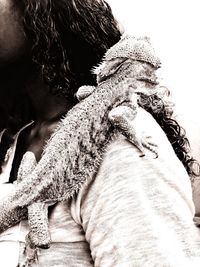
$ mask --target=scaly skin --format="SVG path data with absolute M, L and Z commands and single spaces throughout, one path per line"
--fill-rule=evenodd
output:
M 125 57 L 116 58 L 107 60 L 106 57 L 111 57 L 114 48 L 114 55 L 116 55 L 117 45 L 110 49 L 106 54 L 102 65 L 96 69 L 98 85 L 92 93 L 92 94 L 72 108 L 59 124 L 56 130 L 48 142 L 45 148 L 41 159 L 33 171 L 22 179 L 16 186 L 13 192 L 8 195 L 0 204 L 0 233 L 23 219 L 27 217 L 27 206 L 29 211 L 29 221 L 31 230 L 28 237 L 31 245 L 35 246 L 44 246 L 50 242 L 50 238 L 48 232 L 47 208 L 46 204 L 53 201 L 57 202 L 68 199 L 78 192 L 80 188 L 87 179 L 95 174 L 101 161 L 104 152 L 111 141 L 119 136 L 121 132 L 144 153 L 144 146 L 155 152 L 152 147 L 154 145 L 144 139 L 138 138 L 132 122 L 136 114 L 133 108 L 137 108 L 131 98 L 135 96 L 129 92 L 132 90 L 135 91 L 142 89 L 151 90 L 153 86 L 155 77 L 154 72 L 159 66 L 157 58 L 153 58 L 152 49 L 148 60 L 148 45 L 142 39 L 140 49 L 140 53 L 135 54 L 131 57 L 130 52 L 135 42 L 137 48 L 141 41 L 134 38 L 127 38 L 131 48 L 128 55 L 125 52 Z M 120 106 L 126 106 L 123 112 L 123 116 L 117 117 Z M 121 56 L 123 50 L 123 39 L 119 44 Z M 39 219 L 43 217 L 43 223 L 39 225 Z M 127 120 L 129 112 L 132 115 L 131 119 Z M 125 37 L 126 44 L 125 49 L 127 49 L 127 41 Z M 144 55 L 140 55 L 142 48 Z
M 114 108 L 109 112 L 108 117 L 109 120 L 125 137 L 126 135 L 127 139 L 137 147 L 141 153 L 141 156 L 145 156 L 145 148 L 149 149 L 149 150 L 155 154 L 157 159 L 158 155 L 156 148 L 156 144 L 149 141 L 144 137 L 137 133 L 136 128 L 134 125 L 134 120 L 137 114 L 138 104 L 137 102 L 138 98 L 136 91 L 141 91 L 136 89 L 138 88 L 133 88 L 132 79 L 126 78 L 125 82 L 127 87 L 128 88 L 126 102 L 127 100 L 126 107 L 123 103 L 123 106 L 120 105 Z M 111 57 L 107 62 L 105 56 L 103 63 L 95 71 L 97 78 L 98 83 L 104 82 L 104 87 L 108 77 L 116 73 L 120 68 L 124 73 L 128 78 L 127 71 L 127 63 L 128 67 L 131 62 L 125 58 L 114 58 L 112 61 Z M 81 86 L 78 91 L 76 95 L 79 101 L 84 99 L 94 92 L 97 87 L 93 86 Z M 150 78 L 144 77 L 139 79 L 156 85 L 156 82 Z
M 117 134 L 108 119 L 108 114 L 111 109 L 126 100 L 126 93 L 128 89 L 124 84 L 124 79 L 119 75 L 117 75 L 117 82 L 113 85 L 112 78 L 106 82 L 106 88 L 103 82 L 94 93 L 71 109 L 63 120 L 59 124 L 55 132 L 48 142 L 41 159 L 34 170 L 15 186 L 15 188 L 0 204 L 0 232 L 1 232 L 21 220 L 26 212 L 26 207 L 37 201 L 60 201 L 65 200 L 73 196 L 87 179 L 90 176 L 97 170 L 104 152 L 108 144 Z M 133 76 L 133 80 L 136 84 L 138 82 Z M 141 63 L 135 62 L 133 66 Z M 136 69 L 133 73 L 138 71 Z

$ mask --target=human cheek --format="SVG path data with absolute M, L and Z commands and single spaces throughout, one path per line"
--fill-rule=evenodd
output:
M 7 63 L 14 60 L 22 54 L 25 44 L 25 36 L 23 32 L 23 26 L 20 14 L 20 12 L 17 7 L 12 4 L 13 0 L 0 0 L 0 65 Z

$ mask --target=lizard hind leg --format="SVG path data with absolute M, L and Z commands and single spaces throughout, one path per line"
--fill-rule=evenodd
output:
M 39 248 L 48 249 L 50 246 L 51 239 L 48 227 L 48 206 L 46 203 L 38 202 L 32 204 L 28 207 L 28 219 L 30 230 L 26 237 L 25 243 L 25 247 L 24 251 L 25 259 L 23 263 L 18 266 L 21 267 L 31 267 L 33 263 L 37 261 Z
M 37 202 L 32 204 L 28 207 L 28 219 L 30 230 L 27 236 L 27 240 L 28 238 L 32 246 L 41 248 L 46 249 L 50 247 L 51 240 L 48 225 L 48 204 L 41 202 Z

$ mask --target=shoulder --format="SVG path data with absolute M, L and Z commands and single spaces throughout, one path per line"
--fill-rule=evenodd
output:
M 107 209 L 113 214 L 112 208 L 114 203 L 118 203 L 118 207 L 122 212 L 125 202 L 127 207 L 132 206 L 137 195 L 143 196 L 149 192 L 155 191 L 159 195 L 163 195 L 163 200 L 169 197 L 174 199 L 179 195 L 193 213 L 193 207 L 191 186 L 189 178 L 182 164 L 176 156 L 171 145 L 168 140 L 165 134 L 151 115 L 142 109 L 139 109 L 136 121 L 138 128 L 146 135 L 151 136 L 153 141 L 157 143 L 159 156 L 155 159 L 154 154 L 148 151 L 146 157 L 140 157 L 140 153 L 137 148 L 122 136 L 113 142 L 108 147 L 98 171 L 95 176 L 84 185 L 77 196 L 73 201 L 71 206 L 74 219 L 79 223 L 86 221 L 88 222 L 88 218 L 96 211 L 104 213 Z
M 158 157 L 156 160 L 154 154 L 146 148 L 146 157 L 140 157 L 140 152 L 137 147 L 122 136 L 114 142 L 110 144 L 105 155 L 102 163 L 100 167 L 99 172 L 103 171 L 105 165 L 105 169 L 108 170 L 110 165 L 112 169 L 114 165 L 117 166 L 118 171 L 122 171 L 122 165 L 129 166 L 129 170 L 133 169 L 137 172 L 138 168 L 140 172 L 144 171 L 144 167 L 148 171 L 150 167 L 158 168 L 160 169 L 163 165 L 167 166 L 171 168 L 175 168 L 174 163 L 175 161 L 176 165 L 176 169 L 185 170 L 182 164 L 177 157 L 166 135 L 159 125 L 155 120 L 150 113 L 139 107 L 137 115 L 134 120 L 134 128 L 138 135 L 148 139 L 157 145 L 158 153 Z M 142 165 L 143 167 L 141 171 Z
M 176 184 L 181 187 L 185 185 L 186 191 L 191 189 L 189 178 L 182 164 L 177 157 L 171 145 L 163 131 L 151 115 L 143 109 L 139 109 L 138 114 L 135 120 L 136 120 L 137 129 L 141 131 L 144 136 L 150 136 L 153 142 L 157 144 L 159 157 L 156 160 L 153 153 L 148 150 L 145 157 L 140 157 L 140 153 L 136 147 L 125 138 L 123 136 L 110 144 L 97 173 L 93 178 L 83 189 L 84 194 L 91 195 L 92 198 L 94 193 L 99 194 L 101 192 L 109 192 L 108 194 L 113 194 L 114 191 L 119 191 L 123 187 L 125 191 L 132 187 L 136 181 L 145 181 L 145 179 L 150 179 L 154 182 L 160 184 L 160 180 L 165 180 L 166 183 L 171 184 Z M 112 193 L 107 188 L 112 188 Z

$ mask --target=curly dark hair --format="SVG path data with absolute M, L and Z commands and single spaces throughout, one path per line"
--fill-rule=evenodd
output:
M 96 66 L 101 60 L 106 50 L 119 41 L 121 34 L 112 13 L 110 6 L 102 0 L 16 0 L 22 11 L 23 17 L 24 31 L 28 42 L 31 48 L 31 59 L 38 72 L 42 74 L 44 82 L 49 85 L 52 94 L 59 95 L 70 99 L 75 105 L 76 101 L 74 95 L 79 86 L 86 84 L 89 85 L 96 85 L 96 79 L 94 75 L 91 71 L 92 67 Z M 156 96 L 143 96 L 140 105 L 153 115 L 156 120 L 164 130 L 177 155 L 182 162 L 189 174 L 196 175 L 197 173 L 195 163 L 197 162 L 189 155 L 188 151 L 189 143 L 183 130 L 176 121 L 171 118 L 171 113 L 169 115 L 162 99 Z M 2 166 L 6 151 L 13 141 L 13 136 L 20 127 L 31 118 L 31 110 L 27 100 L 23 95 L 11 115 L 6 113 L 3 124 L 3 118 L 0 126 L 2 129 L 6 126 L 7 130 L 2 141 L 4 144 L 0 152 L 0 166 Z M 158 103 L 161 103 L 162 108 L 158 108 Z M 30 116 L 23 116 L 26 112 Z
M 143 93 L 139 93 L 140 97 L 138 99 L 138 104 L 152 115 L 157 122 L 161 127 L 165 133 L 173 148 L 176 154 L 183 164 L 190 177 L 192 181 L 195 177 L 200 175 L 200 166 L 198 162 L 193 158 L 191 154 L 191 150 L 189 141 L 186 136 L 186 132 L 179 124 L 174 118 L 173 103 L 168 101 L 168 96 L 166 102 L 164 95 L 160 96 L 159 93 L 159 88 L 157 93 L 151 95 Z M 170 91 L 165 87 L 164 93 L 170 95 Z
M 72 0 L 68 1 L 64 0 L 44 0 L 42 1 L 34 0 L 21 1 L 24 2 L 24 27 L 26 35 L 32 46 L 32 57 L 34 62 L 41 68 L 44 80 L 49 86 L 53 94 L 64 95 L 72 99 L 78 87 L 84 84 L 95 84 L 95 77 L 91 72 L 91 67 L 98 64 L 106 50 L 116 43 L 120 38 L 121 35 L 116 22 L 113 16 L 110 8 L 108 4 L 102 0 Z
M 78 88 L 83 84 L 96 85 L 96 80 L 95 76 L 91 71 L 92 67 L 99 63 L 107 49 L 119 41 L 121 34 L 118 28 L 118 25 L 112 13 L 110 6 L 102 0 L 15 0 L 17 5 L 21 8 L 22 17 L 25 35 L 31 51 L 31 60 L 34 64 L 32 72 L 41 73 L 44 81 L 49 87 L 52 94 L 59 95 L 70 99 L 71 102 L 75 104 L 77 100 L 74 95 Z M 0 153 L 0 167 L 2 164 L 7 150 L 13 141 L 13 136 L 21 126 L 31 120 L 32 114 L 31 104 L 28 99 L 20 90 L 15 90 L 13 95 L 9 93 L 7 99 L 9 98 L 8 103 L 12 106 L 8 114 L 6 111 L 6 107 L 0 108 L 1 114 L 0 130 L 6 128 L 7 130 L 3 137 Z M 16 96 L 16 92 L 21 92 L 17 95 Z

